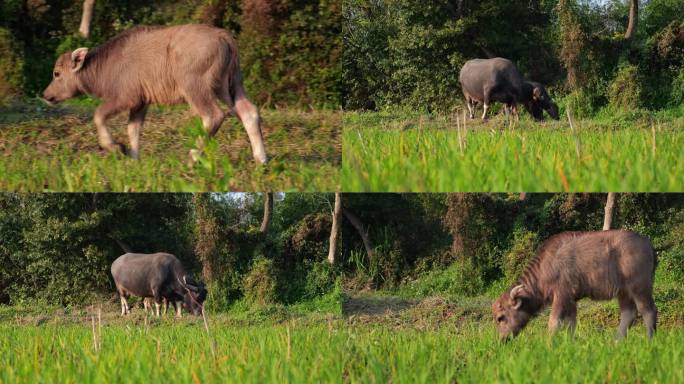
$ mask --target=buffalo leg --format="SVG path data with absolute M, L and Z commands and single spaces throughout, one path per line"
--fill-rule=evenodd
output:
M 129 115 L 129 120 L 127 128 L 129 139 L 130 146 L 130 150 L 129 155 L 134 159 L 139 159 L 139 142 L 140 132 L 144 121 L 148 106 L 144 105 L 130 110 Z
M 265 164 L 267 161 L 267 157 L 263 140 L 261 126 L 261 119 L 257 107 L 248 100 L 240 83 L 240 85 L 236 87 L 235 104 L 235 111 L 246 130 L 252 147 L 253 156 L 258 163 Z
M 473 101 L 470 97 L 466 96 L 466 105 L 468 109 L 469 114 L 469 118 L 472 119 L 474 118 L 474 108 Z
M 490 100 L 490 91 L 488 88 L 484 88 L 486 89 L 483 89 L 483 104 L 484 112 L 483 110 L 482 120 L 486 120 L 486 116 L 488 108 L 489 108 Z
M 636 318 L 636 305 L 633 299 L 627 295 L 623 294 L 618 297 L 618 300 L 621 313 L 620 318 L 620 323 L 618 329 L 618 338 L 624 338 L 627 334 L 628 328 L 632 326 Z
M 128 304 L 127 299 L 125 294 L 120 294 L 120 298 L 122 310 L 122 315 L 126 315 L 130 313 L 130 310 Z
M 99 145 L 105 150 L 112 151 L 121 150 L 124 154 L 126 151 L 124 145 L 115 141 L 111 135 L 106 125 L 106 121 L 113 115 L 120 111 L 112 104 L 106 103 L 99 106 L 96 110 L 94 116 L 94 121 L 97 128 Z
M 548 324 L 548 328 L 551 333 L 554 334 L 564 325 L 568 327 L 572 334 L 574 331 L 576 320 L 576 303 L 571 300 L 556 296 L 553 301 L 549 320 Z
M 214 93 L 203 88 L 198 88 L 198 86 L 194 84 L 187 84 L 186 89 L 193 89 L 192 94 L 185 94 L 186 101 L 187 101 L 195 112 L 201 117 L 204 129 L 210 137 L 215 135 L 223 122 L 225 116 L 214 97 Z
M 652 338 L 656 330 L 657 314 L 655 304 L 653 298 L 651 294 L 646 294 L 639 296 L 635 297 L 635 300 L 638 311 L 642 315 L 645 327 L 646 327 L 649 338 Z
M 181 306 L 182 302 L 181 301 L 177 301 L 175 302 L 176 316 L 177 318 L 181 318 L 182 317 L 181 312 Z

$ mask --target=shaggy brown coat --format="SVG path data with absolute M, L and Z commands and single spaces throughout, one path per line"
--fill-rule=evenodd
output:
M 623 338 L 635 320 L 637 308 L 642 315 L 650 337 L 656 329 L 656 309 L 652 295 L 655 264 L 655 252 L 649 240 L 631 231 L 613 230 L 596 232 L 566 232 L 553 236 L 544 242 L 514 287 L 502 294 L 495 302 L 492 307 L 499 334 L 503 338 L 517 335 L 533 317 L 546 305 L 552 305 L 548 329 L 555 331 L 564 323 L 574 330 L 576 319 L 576 301 L 586 297 L 596 300 L 618 299 L 621 311 L 621 321 L 617 333 Z
M 206 25 L 182 25 L 167 27 L 137 27 L 123 33 L 94 49 L 80 48 L 62 55 L 58 58 L 53 71 L 53 80 L 44 92 L 44 99 L 53 104 L 83 94 L 93 95 L 104 101 L 97 109 L 94 117 L 100 145 L 107 150 L 122 150 L 137 159 L 139 152 L 139 136 L 148 106 L 152 104 L 173 104 L 187 102 L 202 119 L 204 127 L 210 135 L 215 135 L 225 116 L 217 103 L 217 99 L 226 103 L 240 118 L 249 136 L 254 157 L 258 162 L 266 163 L 266 156 L 261 131 L 260 118 L 256 107 L 246 98 L 239 69 L 237 45 L 231 35 L 225 30 Z M 130 145 L 130 152 L 123 145 L 114 141 L 105 124 L 109 117 L 126 110 L 130 112 L 128 130 Z

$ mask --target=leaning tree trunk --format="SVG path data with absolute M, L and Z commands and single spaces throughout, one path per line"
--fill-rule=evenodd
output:
M 631 0 L 630 2 L 629 17 L 628 26 L 624 36 L 624 38 L 628 43 L 632 40 L 636 32 L 638 21 L 638 6 L 639 0 Z
M 373 258 L 373 247 L 368 235 L 368 229 L 364 227 L 361 221 L 357 216 L 347 209 L 342 208 L 342 212 L 352 225 L 357 231 L 361 237 L 366 251 L 369 258 Z
M 79 32 L 83 37 L 88 38 L 90 34 L 90 27 L 92 19 L 95 0 L 84 0 L 83 7 L 81 22 L 79 28 Z
M 342 208 L 341 195 L 339 192 L 335 192 L 335 197 L 334 208 L 332 214 L 332 223 L 329 244 L 329 251 L 327 259 L 330 264 L 334 264 L 337 258 L 335 258 L 337 246 L 339 231 L 341 215 Z
M 273 205 L 273 192 L 267 192 L 265 196 L 264 207 L 264 212 L 260 230 L 261 233 L 266 233 L 269 229 L 272 217 Z
M 604 219 L 603 230 L 609 230 L 611 229 L 614 213 L 615 193 L 613 192 L 608 193 L 606 204 L 604 210 Z

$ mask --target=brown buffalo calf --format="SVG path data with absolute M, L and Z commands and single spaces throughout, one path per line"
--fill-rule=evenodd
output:
M 246 98 L 239 68 L 237 45 L 231 35 L 225 30 L 206 25 L 182 25 L 167 27 L 138 27 L 125 32 L 96 48 L 80 48 L 60 56 L 54 66 L 53 79 L 42 95 L 50 103 L 56 103 L 83 94 L 94 95 L 104 102 L 95 110 L 94 122 L 97 127 L 99 143 L 103 149 L 127 151 L 133 158 L 138 158 L 140 132 L 149 104 L 173 104 L 187 102 L 196 114 L 201 116 L 205 130 L 211 135 L 215 134 L 224 120 L 225 114 L 219 107 L 217 100 L 223 100 L 240 118 L 248 134 L 254 158 L 261 163 L 266 163 L 267 159 L 262 137 L 260 118 L 257 108 Z M 129 111 L 128 133 L 130 145 L 130 152 L 121 144 L 115 142 L 105 124 L 110 117 L 122 111 Z
M 551 304 L 551 311 L 548 326 L 553 333 L 564 323 L 573 331 L 576 321 L 576 301 L 586 297 L 596 300 L 618 299 L 621 312 L 621 319 L 618 331 L 619 337 L 624 337 L 635 320 L 637 309 L 642 315 L 650 338 L 656 330 L 656 309 L 652 293 L 655 264 L 655 252 L 649 240 L 631 231 L 614 230 L 595 232 L 566 232 L 553 236 L 543 243 L 515 286 L 500 296 L 492 306 L 498 332 L 502 339 L 517 335 L 544 306 Z

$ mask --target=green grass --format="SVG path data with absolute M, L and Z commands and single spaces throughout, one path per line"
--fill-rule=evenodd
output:
M 185 107 L 154 107 L 149 111 L 141 138 L 141 158 L 138 162 L 119 154 L 107 153 L 99 148 L 95 129 L 92 119 L 94 107 L 87 99 L 50 109 L 36 104 L 18 104 L 0 111 L 0 190 L 23 191 L 248 191 L 279 190 L 333 191 L 339 186 L 339 169 L 341 161 L 341 112 L 330 111 L 262 110 L 264 134 L 269 163 L 267 168 L 257 166 L 253 159 L 247 135 L 236 117 L 227 117 L 215 138 L 207 141 L 199 160 L 191 165 L 189 152 L 205 139 L 200 120 Z M 116 139 L 127 144 L 126 117 L 123 113 L 110 121 L 109 126 Z
M 103 306 L 101 329 L 93 308 L 76 310 L 0 307 L 0 382 L 81 382 L 90 383 L 163 381 L 168 382 L 246 383 L 285 382 L 379 383 L 530 382 L 646 382 L 679 383 L 684 379 L 683 323 L 665 321 L 653 341 L 648 340 L 640 323 L 636 325 L 625 340 L 619 342 L 614 339 L 616 317 L 592 315 L 594 309 L 615 311 L 614 305 L 580 302 L 578 327 L 574 341 L 565 332 L 552 337 L 545 330 L 546 313 L 535 320 L 514 340 L 504 345 L 498 342 L 488 308 L 491 298 L 483 297 L 450 300 L 437 297 L 410 300 L 379 294 L 345 298 L 342 313 L 304 312 L 295 308 L 282 308 L 285 314 L 269 315 L 266 309 L 262 317 L 253 310 L 248 317 L 242 312 L 209 314 L 210 336 L 205 332 L 201 318 L 186 316 L 180 320 L 167 317 L 146 319 L 139 308 L 126 318 L 119 316 L 114 302 Z
M 426 191 L 435 192 L 458 191 L 571 191 L 575 192 L 602 191 L 681 191 L 684 187 L 684 162 L 680 151 L 684 146 L 684 118 L 669 116 L 618 116 L 612 120 L 603 117 L 592 120 L 574 121 L 575 135 L 567 121 L 536 123 L 524 116 L 514 128 L 507 127 L 502 116 L 495 116 L 485 123 L 478 120 L 467 120 L 467 134 L 461 132 L 461 147 L 455 120 L 446 116 L 435 116 L 403 112 L 387 112 L 369 113 L 349 112 L 344 116 L 342 182 L 344 191 Z

